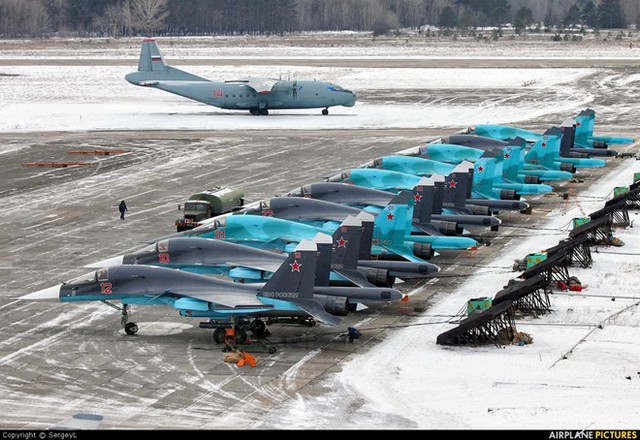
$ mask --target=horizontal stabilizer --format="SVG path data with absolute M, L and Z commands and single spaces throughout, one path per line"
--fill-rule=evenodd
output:
M 334 272 L 340 275 L 346 279 L 359 287 L 376 287 L 374 284 L 370 283 L 367 279 L 362 273 L 357 270 L 345 269 L 335 269 Z
M 313 299 L 302 299 L 301 298 L 289 300 L 294 304 L 317 320 L 325 324 L 333 326 L 340 324 L 342 321 L 341 319 L 335 316 L 328 313 L 324 308 L 317 300 Z
M 409 261 L 417 262 L 421 262 L 425 261 L 416 256 L 407 246 L 401 245 L 384 245 L 383 247 L 389 251 L 404 258 Z

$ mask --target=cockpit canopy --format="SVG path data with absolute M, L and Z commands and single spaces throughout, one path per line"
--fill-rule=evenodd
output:
M 165 253 L 169 251 L 169 240 L 161 240 L 157 242 L 144 247 L 134 252 L 133 255 L 143 255 L 153 253 Z
M 378 158 L 376 159 L 375 159 L 365 163 L 362 167 L 363 168 L 379 168 L 381 167 L 383 162 L 382 158 Z
M 70 286 L 79 286 L 93 283 L 98 282 L 107 281 L 109 277 L 109 272 L 108 268 L 102 268 L 97 270 L 89 272 L 63 283 Z
M 341 182 L 349 179 L 350 177 L 350 171 L 346 171 L 334 175 L 328 178 L 327 181 L 330 182 Z
M 217 219 L 214 222 L 214 229 L 226 228 L 226 218 L 224 217 Z
M 347 89 L 342 88 L 341 86 L 333 84 L 332 84 L 327 88 L 330 90 L 335 92 L 339 92 L 353 94 L 353 92 Z

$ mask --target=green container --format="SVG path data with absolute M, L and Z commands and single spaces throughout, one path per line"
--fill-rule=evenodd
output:
M 468 315 L 472 315 L 474 313 L 478 313 L 488 309 L 492 306 L 492 298 L 488 297 L 481 297 L 479 298 L 475 298 L 468 300 Z
M 619 196 L 628 192 L 629 192 L 629 187 L 615 187 L 614 190 L 614 197 Z
M 636 172 L 635 174 L 634 172 L 633 181 L 634 183 L 638 181 L 639 179 L 640 181 L 640 172 Z
M 587 217 L 583 217 L 585 218 L 573 218 L 573 229 L 574 229 L 580 226 L 589 222 L 591 218 Z
M 547 259 L 547 253 L 545 252 L 541 252 L 539 253 L 535 253 L 527 255 L 526 260 L 526 267 L 529 268 L 538 264 Z

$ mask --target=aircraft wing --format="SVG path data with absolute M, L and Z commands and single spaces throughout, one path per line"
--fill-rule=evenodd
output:
M 409 261 L 416 262 L 425 262 L 410 251 L 411 250 L 405 246 L 384 245 L 383 247 L 388 250 L 404 258 Z
M 416 228 L 428 235 L 433 236 L 441 236 L 443 235 L 434 224 L 423 224 L 415 223 L 411 226 L 417 227 Z
M 205 289 L 192 289 L 188 288 L 180 289 L 172 289 L 170 293 L 199 300 L 213 303 L 224 307 L 233 308 L 271 308 L 274 306 L 263 303 L 259 300 L 253 290 L 249 291 L 238 290 L 234 291 L 227 288 L 212 287 Z
M 275 272 L 282 264 L 285 258 L 283 258 L 282 261 L 277 261 L 272 263 L 263 261 L 236 261 L 230 260 L 225 263 L 229 266 L 236 267 L 244 267 L 257 270 L 268 272 Z
M 339 325 L 342 321 L 341 319 L 335 316 L 328 313 L 324 308 L 317 300 L 313 299 L 301 299 L 300 298 L 296 299 L 288 300 L 304 311 L 315 318 L 317 320 L 325 324 L 330 325 Z
M 340 275 L 346 279 L 359 287 L 377 287 L 369 282 L 364 275 L 360 272 L 356 270 L 344 269 L 334 269 L 333 271 Z
M 234 81 L 227 81 L 227 83 L 237 83 L 241 86 L 248 87 L 252 89 L 259 94 L 263 94 L 270 93 L 275 85 L 279 81 L 274 79 L 254 78 L 249 79 Z

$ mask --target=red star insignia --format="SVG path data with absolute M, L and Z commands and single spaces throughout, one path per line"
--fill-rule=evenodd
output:
M 338 247 L 346 247 L 346 243 L 349 241 L 345 240 L 341 235 L 340 239 L 337 240 L 337 243 Z
M 576 126 L 580 126 L 581 125 L 579 121 L 578 123 L 576 120 Z
M 291 267 L 291 272 L 297 271 L 295 272 L 300 272 L 300 270 L 301 264 L 296 261 L 298 260 L 294 260 L 294 262 L 289 264 Z
M 544 141 L 541 145 L 541 147 L 544 147 L 542 148 L 546 147 L 546 143 Z
M 457 184 L 458 183 L 454 180 L 451 180 L 448 184 L 450 188 L 456 188 Z
M 481 173 L 484 169 L 484 167 L 480 166 L 478 168 L 479 173 L 480 171 Z
M 414 202 L 416 203 L 421 202 L 421 201 L 423 197 L 421 194 L 416 193 L 414 196 Z
M 390 213 L 388 214 L 386 215 L 388 216 L 386 216 L 388 220 L 393 220 L 394 216 L 394 214 Z
M 510 157 L 509 153 L 505 153 L 504 156 L 505 159 L 508 159 Z

